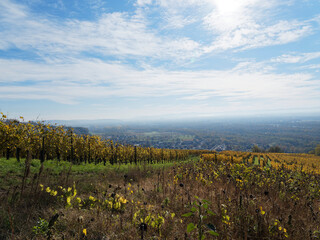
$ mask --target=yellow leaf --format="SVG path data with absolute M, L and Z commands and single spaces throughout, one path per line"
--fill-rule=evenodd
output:
M 87 235 L 87 230 L 86 229 L 82 229 L 84 230 L 82 231 L 85 236 Z
M 261 214 L 264 215 L 265 213 L 266 212 L 262 210 L 262 206 L 260 206 Z

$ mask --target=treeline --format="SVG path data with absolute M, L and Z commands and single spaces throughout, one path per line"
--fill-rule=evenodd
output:
M 270 153 L 281 153 L 284 151 L 278 146 L 273 146 L 266 150 L 262 148 L 260 148 L 256 145 L 254 145 L 252 149 L 252 152 L 261 153 L 269 152 Z
M 158 149 L 149 147 L 145 148 L 140 146 L 122 145 L 111 140 L 103 140 L 98 136 L 86 134 L 75 134 L 73 129 L 47 124 L 40 122 L 33 123 L 29 122 L 23 122 L 22 116 L 20 121 L 7 119 L 7 116 L 1 113 L 0 124 L 0 157 L 5 157 L 8 159 L 11 157 L 16 157 L 18 162 L 22 158 L 29 156 L 34 159 L 40 159 L 42 163 L 46 160 L 59 160 L 69 161 L 75 164 L 86 163 L 108 163 L 112 164 L 133 163 L 146 163 L 150 164 L 155 163 L 185 160 L 192 155 L 199 155 L 209 151 L 199 150 L 186 150 Z
M 252 152 L 259 153 L 281 153 L 284 151 L 278 146 L 273 146 L 266 150 L 262 148 L 260 148 L 256 145 L 254 145 L 252 149 Z M 309 154 L 313 154 L 317 156 L 320 156 L 320 144 L 318 144 L 315 148 L 314 150 L 309 151 Z
M 310 151 L 309 153 L 311 154 L 315 154 L 316 156 L 320 156 L 320 144 L 318 144 L 315 148 L 315 149 Z

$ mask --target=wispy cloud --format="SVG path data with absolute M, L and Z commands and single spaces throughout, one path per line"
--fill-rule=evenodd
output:
M 306 16 L 302 18 L 286 18 L 281 15 L 281 8 L 288 7 L 294 1 L 232 0 L 144 0 L 131 1 L 133 11 L 104 11 L 103 1 L 99 0 L 92 1 L 91 8 L 98 8 L 96 17 L 88 20 L 55 16 L 34 10 L 18 1 L 0 0 L 0 7 L 0 87 L 0 99 L 18 99 L 47 100 L 58 103 L 74 105 L 87 101 L 98 102 L 114 99 L 128 103 L 126 99 L 143 102 L 140 109 L 131 110 L 125 103 L 121 105 L 129 115 L 140 114 L 147 112 L 154 114 L 193 113 L 205 115 L 209 112 L 229 112 L 241 109 L 245 111 L 292 109 L 308 106 L 313 109 L 320 108 L 319 95 L 319 81 L 315 72 L 307 69 L 319 67 L 315 61 L 301 72 L 297 69 L 285 71 L 278 67 L 276 63 L 303 63 L 320 58 L 320 52 L 309 49 L 304 54 L 296 50 L 285 50 L 271 54 L 267 58 L 261 55 L 269 52 L 263 48 L 302 41 L 304 37 L 319 33 L 319 16 Z M 102 104 L 101 109 L 107 109 L 116 116 L 118 104 L 115 108 Z M 261 60 L 255 60 L 255 54 L 245 54 L 260 49 Z M 14 51 L 27 56 L 30 52 L 33 57 L 20 58 Z M 218 66 L 221 59 L 226 62 L 226 66 Z M 155 100 L 153 106 L 146 105 L 150 100 Z M 60 6 L 67 6 L 66 1 L 61 1 Z M 186 65 L 191 67 L 186 70 Z
M 312 52 L 308 53 L 303 53 L 289 54 L 285 54 L 278 57 L 274 58 L 271 60 L 272 62 L 285 63 L 304 63 L 311 60 L 315 59 L 320 58 L 320 52 Z
M 106 56 L 130 57 L 171 58 L 183 58 L 198 55 L 199 44 L 187 37 L 171 38 L 160 36 L 153 30 L 148 28 L 145 19 L 141 18 L 137 15 L 131 15 L 117 12 L 102 15 L 97 22 L 89 21 L 71 20 L 57 21 L 53 19 L 48 19 L 41 16 L 32 14 L 28 9 L 6 0 L 0 3 L 0 5 L 4 10 L 0 12 L 0 18 L 2 31 L 0 31 L 0 49 L 5 50 L 14 47 L 25 50 L 30 49 L 37 52 L 40 55 L 58 55 L 73 56 L 85 52 L 94 52 Z M 185 55 L 180 55 L 182 51 Z
M 312 33 L 312 27 L 310 22 L 288 21 L 283 20 L 270 24 L 261 23 L 262 14 L 263 10 L 271 8 L 273 4 L 260 0 L 235 1 L 231 0 L 221 1 L 197 1 L 193 0 L 183 1 L 174 1 L 164 0 L 153 3 L 169 10 L 164 12 L 162 18 L 165 22 L 164 28 L 182 28 L 189 24 L 197 22 L 200 27 L 213 37 L 213 42 L 208 39 L 200 42 L 187 36 L 160 35 L 161 32 L 149 27 L 149 21 L 141 9 L 133 14 L 122 12 L 107 13 L 100 16 L 97 21 L 86 21 L 66 19 L 59 20 L 32 13 L 28 8 L 7 0 L 2 0 L 0 5 L 3 10 L 0 14 L 0 49 L 5 50 L 15 47 L 20 49 L 36 51 L 39 56 L 52 55 L 76 56 L 85 52 L 92 52 L 105 56 L 133 58 L 137 59 L 142 57 L 160 59 L 187 59 L 215 51 L 230 49 L 244 49 L 283 44 L 297 40 Z M 137 5 L 153 4 L 151 1 L 138 1 Z M 191 12 L 196 14 L 189 16 L 185 15 Z
M 235 48 L 241 50 L 276 45 L 280 45 L 295 41 L 312 33 L 312 26 L 309 21 L 287 20 L 279 19 L 274 21 L 275 15 L 271 9 L 276 9 L 280 6 L 286 6 L 287 2 L 285 1 L 280 3 L 276 1 L 250 0 L 238 1 L 228 0 L 224 1 L 215 0 L 210 1 L 214 7 L 211 13 L 204 18 L 204 23 L 210 31 L 217 36 L 215 40 L 206 50 L 208 52 L 221 49 L 223 50 Z
M 304 66 L 304 68 L 309 69 L 316 69 L 319 73 L 320 69 L 320 64 L 314 64 L 310 65 Z
M 221 34 L 209 47 L 205 48 L 205 52 L 211 52 L 217 50 L 221 50 L 234 49 L 241 50 L 277 45 L 281 45 L 295 41 L 312 33 L 312 27 L 305 24 L 294 21 L 290 22 L 286 21 L 281 21 L 276 24 L 271 26 L 262 26 L 258 24 L 253 25 L 246 28 L 244 27 L 235 29 L 235 30 Z
M 47 98 L 58 102 L 73 103 L 80 101 L 85 96 L 90 99 L 117 97 L 123 98 L 128 97 L 140 98 L 151 97 L 171 97 L 188 100 L 195 99 L 200 100 L 218 97 L 227 102 L 239 102 L 262 99 L 273 101 L 286 99 L 291 100 L 293 105 L 305 98 L 318 98 L 319 93 L 316 89 L 318 82 L 311 81 L 313 76 L 309 74 L 276 74 L 271 72 L 261 71 L 255 67 L 246 69 L 242 67 L 224 71 L 171 71 L 153 68 L 142 71 L 117 63 L 109 63 L 98 60 L 75 60 L 69 64 L 43 64 L 11 60 L 1 60 L 0 69 L 5 70 L 0 78 L 0 82 L 7 83 L 7 87 L 1 87 L 0 94 L 1 98 L 13 97 L 18 98 Z M 18 82 L 23 83 L 32 80 L 35 84 L 31 86 L 18 87 L 14 84 Z
M 278 8 L 290 6 L 291 1 L 284 1 L 242 0 L 243 1 L 227 0 L 222 1 L 218 0 L 186 0 L 182 1 L 162 0 L 156 1 L 138 1 L 138 6 L 153 4 L 165 9 L 159 13 L 165 12 L 164 18 L 172 20 L 163 23 L 170 27 L 175 26 L 180 29 L 191 23 L 197 22 L 199 27 L 207 32 L 208 37 L 202 45 L 202 54 L 231 49 L 242 50 L 284 44 L 296 41 L 313 33 L 314 25 L 317 21 L 316 18 L 299 21 L 297 19 L 289 20 L 283 19 L 276 14 Z M 181 13 L 185 13 L 185 21 L 181 21 Z M 186 16 L 189 16 L 190 22 Z

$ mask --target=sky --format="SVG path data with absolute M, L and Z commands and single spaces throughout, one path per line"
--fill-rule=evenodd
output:
M 27 119 L 49 120 L 54 119 L 153 119 L 228 116 L 253 116 L 259 114 L 311 114 L 320 113 L 320 0 L 109 0 L 0 0 L 0 111 L 11 117 L 23 116 Z

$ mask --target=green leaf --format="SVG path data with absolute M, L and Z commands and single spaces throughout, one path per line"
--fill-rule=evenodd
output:
M 208 209 L 208 204 L 206 203 L 202 205 L 204 206 L 203 207 L 206 209 Z
M 197 227 L 192 223 L 189 223 L 187 227 L 187 232 L 189 233 Z
M 186 213 L 181 216 L 185 217 L 189 217 L 193 215 L 193 213 L 191 212 L 187 213 Z
M 192 207 L 191 210 L 191 212 L 195 212 L 197 209 L 194 207 Z
M 210 215 L 215 215 L 215 213 L 213 211 L 209 210 L 206 212 Z
M 219 236 L 219 234 L 217 232 L 213 231 L 209 231 L 208 233 L 214 236 Z

